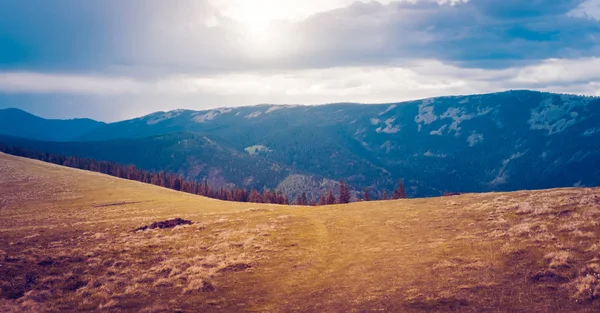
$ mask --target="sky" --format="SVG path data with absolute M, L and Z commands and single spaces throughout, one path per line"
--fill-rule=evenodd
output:
M 0 2 L 0 108 L 17 107 L 47 118 L 87 117 L 110 122 L 180 108 L 196 110 L 258 104 L 320 104 L 337 102 L 384 103 L 447 95 L 486 93 L 515 89 L 526 89 L 600 96 L 600 0 L 361 0 L 128 0 L 21 0 Z

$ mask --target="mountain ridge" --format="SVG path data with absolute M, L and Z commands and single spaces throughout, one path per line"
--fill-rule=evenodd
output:
M 501 191 L 577 186 L 600 186 L 600 139 L 600 98 L 519 90 L 468 96 L 447 96 L 397 103 L 372 105 L 348 104 L 332 104 L 319 106 L 265 105 L 197 111 L 181 110 L 155 113 L 138 118 L 104 125 L 76 139 L 83 145 L 111 146 L 114 140 L 144 141 L 157 136 L 184 132 L 202 134 L 216 143 L 231 148 L 230 153 L 258 157 L 270 164 L 279 164 L 288 175 L 306 175 L 298 181 L 308 181 L 310 177 L 337 181 L 345 180 L 357 190 L 367 189 L 374 198 L 381 196 L 383 190 L 393 190 L 399 180 L 404 180 L 409 196 L 431 196 L 453 191 L 470 192 Z M 247 173 L 225 178 L 230 183 L 238 184 L 251 176 L 227 157 L 222 161 L 206 155 L 215 168 L 229 168 L 232 172 Z M 263 184 L 247 185 L 254 188 L 274 188 L 287 179 L 278 176 Z M 173 171 L 191 178 L 198 177 L 191 171 L 186 171 L 183 165 Z M 173 161 L 164 162 L 164 169 L 171 168 Z M 120 151 L 113 151 L 113 159 L 118 159 Z M 294 182 L 286 181 L 285 186 L 296 186 Z M 178 151 L 172 143 L 168 148 Z M 186 160 L 177 160 L 178 164 L 184 164 Z
M 8 108 L 6 109 L 0 109 L 0 134 L 16 136 L 33 139 L 61 141 L 71 141 L 95 129 L 108 124 L 87 118 L 80 118 L 63 120 L 61 119 L 46 119 L 17 108 Z

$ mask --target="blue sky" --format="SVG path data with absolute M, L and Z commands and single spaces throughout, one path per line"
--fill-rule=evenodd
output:
M 592 95 L 600 95 L 600 0 L 413 0 L 409 1 L 295 0 L 132 0 L 128 1 L 110 0 L 0 1 L 0 107 L 18 107 L 43 116 L 55 118 L 87 117 L 111 121 L 143 115 L 154 111 L 180 108 L 197 109 L 265 103 L 290 104 L 316 104 L 334 102 L 381 103 L 444 95 L 492 92 L 510 89 L 531 89 Z

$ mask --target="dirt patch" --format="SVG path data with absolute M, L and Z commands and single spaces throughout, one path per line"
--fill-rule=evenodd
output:
M 253 267 L 249 264 L 243 263 L 235 263 L 237 264 L 232 264 L 227 266 L 223 268 L 218 271 L 219 273 L 228 272 L 237 272 L 246 270 L 251 268 Z
M 186 220 L 179 218 L 175 218 L 177 219 L 165 220 L 167 221 L 154 222 L 150 225 L 146 225 L 135 229 L 134 232 L 139 231 L 144 231 L 148 229 L 167 229 L 182 225 L 192 225 L 193 223 L 192 221 Z
M 198 282 L 196 281 L 192 281 L 189 285 L 184 291 L 184 294 L 188 294 L 196 292 L 205 292 L 209 293 L 216 292 L 217 290 L 215 286 L 210 282 L 205 280 L 202 280 Z
M 568 281 L 568 278 L 553 270 L 543 270 L 538 272 L 531 277 L 531 281 L 534 282 L 555 282 L 560 283 Z
M 55 264 L 55 260 L 49 257 L 47 257 L 38 263 L 39 266 L 50 266 Z

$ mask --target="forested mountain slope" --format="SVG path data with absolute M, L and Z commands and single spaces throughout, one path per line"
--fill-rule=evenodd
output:
M 136 119 L 106 125 L 79 137 L 82 141 L 100 141 L 92 145 L 101 146 L 116 140 L 139 140 L 148 144 L 148 137 L 184 132 L 202 134 L 218 144 L 229 147 L 232 155 L 244 154 L 285 168 L 281 173 L 249 185 L 256 188 L 276 186 L 283 182 L 285 186 L 320 185 L 332 180 L 345 180 L 358 191 L 367 188 L 375 198 L 384 190 L 392 190 L 399 179 L 404 179 L 409 196 L 425 196 L 438 195 L 446 191 L 502 191 L 574 186 L 600 186 L 600 98 L 525 91 L 510 91 L 491 94 L 434 98 L 401 103 L 373 105 L 349 104 L 334 104 L 318 106 L 278 106 L 268 105 L 200 111 L 180 110 L 156 113 Z M 148 163 L 194 177 L 185 167 L 185 161 L 174 163 L 156 156 L 156 160 L 127 159 L 136 164 Z M 237 184 L 254 175 L 254 169 L 227 161 L 225 157 L 224 163 L 241 168 L 231 171 L 239 173 L 224 179 Z M 100 155 L 114 159 L 127 152 L 116 149 L 87 155 L 94 158 Z M 221 156 L 213 156 L 208 163 L 221 170 Z M 179 140 L 175 136 L 167 150 L 174 148 Z

